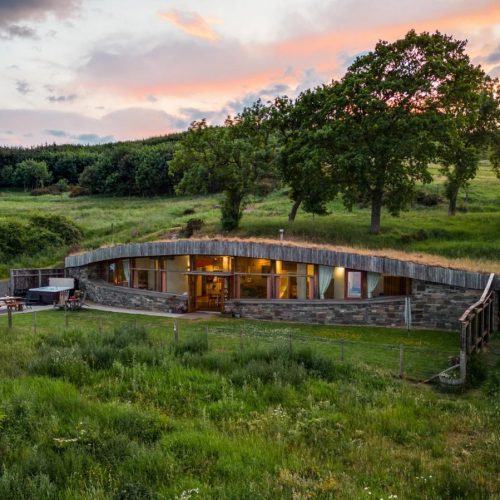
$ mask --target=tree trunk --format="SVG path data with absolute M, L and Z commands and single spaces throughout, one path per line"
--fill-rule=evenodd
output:
M 294 202 L 290 212 L 288 216 L 288 220 L 289 222 L 293 222 L 295 219 L 296 215 L 301 203 L 301 199 L 298 199 L 294 201 Z
M 458 194 L 459 189 L 457 188 L 449 188 L 449 200 L 448 215 L 451 216 L 455 216 L 456 214 L 456 209 Z
M 372 195 L 371 218 L 370 233 L 375 234 L 379 234 L 380 230 L 381 211 L 382 205 L 382 199 L 383 191 L 375 191 Z

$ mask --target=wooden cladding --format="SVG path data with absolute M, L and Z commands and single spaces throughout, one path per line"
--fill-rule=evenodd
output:
M 274 244 L 251 241 L 213 240 L 198 240 L 190 239 L 158 242 L 128 244 L 102 248 L 80 254 L 67 257 L 64 264 L 68 268 L 84 266 L 92 263 L 120 258 L 147 257 L 166 255 L 220 255 L 257 258 L 323 265 L 348 268 L 410 278 L 471 289 L 485 289 L 489 275 L 485 273 L 472 272 L 429 265 L 377 256 L 372 256 L 311 247 L 303 247 L 290 243 Z

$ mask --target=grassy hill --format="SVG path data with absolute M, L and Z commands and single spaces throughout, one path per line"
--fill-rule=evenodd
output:
M 286 237 L 300 240 L 373 249 L 394 249 L 406 252 L 426 253 L 464 261 L 488 270 L 500 271 L 500 183 L 491 170 L 485 161 L 467 192 L 461 193 L 459 202 L 460 212 L 454 217 L 448 217 L 445 201 L 431 207 L 416 204 L 398 218 L 383 212 L 381 235 L 368 234 L 370 213 L 367 208 L 357 208 L 350 212 L 344 209 L 339 199 L 329 205 L 329 215 L 320 217 L 300 212 L 295 222 L 288 224 L 287 215 L 291 205 L 285 189 L 268 196 L 249 200 L 238 232 L 233 235 L 277 238 L 279 229 L 284 227 Z M 175 234 L 192 218 L 201 218 L 206 224 L 198 234 L 220 235 L 219 216 L 219 200 L 218 196 L 141 198 L 115 198 L 93 197 L 70 198 L 66 195 L 52 195 L 33 197 L 25 193 L 3 191 L 0 195 L 0 211 L 2 219 L 23 220 L 33 213 L 45 212 L 67 215 L 84 229 L 84 239 L 81 245 L 84 249 L 117 243 L 168 238 Z M 40 255 L 21 256 L 15 261 L 0 263 L 0 274 L 5 275 L 8 267 L 47 266 L 55 264 L 67 254 L 69 248 L 57 248 Z M 443 180 L 434 168 L 435 182 L 422 188 L 425 192 L 444 196 Z

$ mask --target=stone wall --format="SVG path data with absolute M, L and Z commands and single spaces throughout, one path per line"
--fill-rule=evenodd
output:
M 400 327 L 404 326 L 404 297 L 380 297 L 367 300 L 230 300 L 225 303 L 225 313 L 248 318 L 322 324 L 347 324 Z M 480 298 L 482 291 L 412 279 L 412 324 L 416 327 L 459 331 L 459 318 L 467 308 Z M 172 312 L 187 312 L 187 296 L 171 294 L 113 286 L 103 281 L 98 280 L 92 267 L 68 268 L 68 275 L 77 279 L 81 289 L 86 290 L 88 299 L 106 305 L 128 308 Z
M 453 286 L 443 285 L 424 281 L 412 280 L 412 322 L 417 326 L 427 327 L 447 330 L 460 331 L 460 326 L 458 320 L 468 307 L 477 301 L 482 296 L 482 290 L 474 290 Z
M 91 268 L 89 273 L 89 268 L 68 268 L 68 274 L 78 280 L 78 285 L 80 289 L 85 291 L 87 299 L 103 305 L 132 309 L 146 310 L 173 313 L 183 313 L 187 312 L 187 296 L 162 293 L 153 291 L 130 288 L 111 285 L 104 281 L 95 278 Z
M 318 300 L 308 301 L 286 300 L 248 300 L 228 301 L 225 305 L 225 312 L 247 318 L 326 324 L 347 324 L 404 327 L 404 297 L 381 297 L 367 300 Z M 473 290 L 416 280 L 412 280 L 412 294 L 411 298 L 412 316 L 412 325 L 416 327 L 459 331 L 459 318 L 467 308 L 480 298 L 482 291 Z
M 291 300 L 233 300 L 225 303 L 225 313 L 248 318 L 268 320 L 323 324 L 344 324 L 400 327 L 404 325 L 404 308 L 405 300 L 403 296 L 395 298 L 382 298 L 366 300 L 309 300 L 305 301 Z

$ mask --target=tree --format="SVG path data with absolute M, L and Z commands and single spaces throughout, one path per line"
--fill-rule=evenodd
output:
M 428 169 L 428 163 L 437 157 L 437 141 L 439 128 L 443 123 L 444 110 L 450 96 L 453 82 L 460 80 L 460 75 L 468 61 L 463 51 L 464 43 L 436 32 L 418 34 L 412 30 L 404 38 L 393 43 L 382 41 L 378 43 L 373 51 L 357 58 L 349 68 L 340 83 L 340 90 L 332 107 L 335 119 L 327 125 L 329 132 L 337 138 L 335 164 L 344 180 L 343 198 L 348 207 L 361 200 L 371 203 L 371 232 L 376 234 L 380 231 L 381 209 L 384 204 L 394 216 L 411 200 L 416 182 L 429 183 L 432 179 Z
M 24 190 L 31 189 L 38 187 L 43 187 L 45 183 L 49 182 L 51 178 L 51 174 L 48 170 L 47 164 L 43 161 L 37 161 L 32 159 L 28 159 L 17 164 L 13 177 L 16 184 L 23 186 Z
M 298 98 L 294 101 L 286 97 L 277 98 L 273 104 L 272 113 L 272 123 L 276 130 L 280 141 L 279 156 L 279 167 L 283 181 L 290 186 L 290 197 L 293 202 L 288 218 L 290 222 L 294 220 L 301 203 L 307 212 L 321 215 L 326 214 L 326 202 L 332 199 L 338 191 L 338 185 L 337 180 L 333 174 L 331 163 L 329 163 L 322 137 L 318 132 L 328 119 L 328 113 L 324 110 L 333 87 L 324 85 L 313 90 L 308 90 L 300 94 Z M 331 148 L 332 144 L 327 145 Z
M 441 165 L 441 173 L 446 176 L 446 195 L 449 201 L 448 215 L 455 215 L 458 195 L 460 189 L 465 187 L 476 176 L 481 153 L 489 144 L 494 144 L 494 139 L 500 118 L 500 102 L 498 96 L 498 81 L 493 80 L 486 75 L 480 67 L 470 64 L 468 57 L 461 53 L 459 70 L 454 79 L 449 81 L 449 89 L 443 97 L 443 103 L 440 107 L 439 112 L 441 116 L 439 131 L 439 146 L 438 155 Z M 463 41 L 460 50 L 466 45 Z
M 208 126 L 205 120 L 192 123 L 187 133 L 181 138 L 169 167 L 171 175 L 178 175 L 180 171 L 183 176 L 176 188 L 176 193 L 193 194 L 215 192 L 223 192 L 223 198 L 221 209 L 221 225 L 224 230 L 231 231 L 238 227 L 246 197 L 250 194 L 259 193 L 264 180 L 272 183 L 276 181 L 275 162 L 277 143 L 270 129 L 266 126 L 269 116 L 269 109 L 258 100 L 252 107 L 246 108 L 234 118 L 228 117 L 222 127 Z

